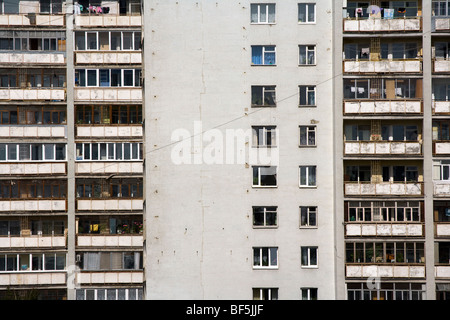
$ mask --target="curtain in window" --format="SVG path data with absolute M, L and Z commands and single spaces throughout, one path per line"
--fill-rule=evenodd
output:
M 84 253 L 83 260 L 83 269 L 86 270 L 99 270 L 100 268 L 100 253 Z
M 252 48 L 252 63 L 258 65 L 262 64 L 262 47 L 260 46 L 255 46 L 253 47 Z

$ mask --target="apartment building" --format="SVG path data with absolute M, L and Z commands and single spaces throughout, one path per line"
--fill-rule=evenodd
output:
M 336 112 L 336 198 L 337 234 L 341 235 L 336 243 L 346 260 L 338 262 L 339 297 L 351 300 L 393 300 L 448 299 L 449 281 L 448 239 L 446 211 L 445 123 L 448 113 L 446 109 L 446 42 L 449 35 L 447 1 L 342 1 L 343 12 L 335 12 L 336 48 L 342 52 L 335 55 L 335 74 L 339 74 L 335 84 L 335 108 L 342 106 L 342 113 Z
M 318 1 L 270 0 L 248 1 L 169 0 L 0 0 L 0 299 L 135 300 L 186 299 L 279 300 L 441 300 L 450 298 L 450 214 L 449 75 L 450 3 L 446 1 Z
M 38 1 L 0 1 L 1 115 L 1 196 L 0 295 L 2 299 L 125 299 L 134 300 L 143 298 L 143 133 L 142 120 L 142 23 L 140 2 L 131 0 L 109 1 L 78 1 L 44 0 Z

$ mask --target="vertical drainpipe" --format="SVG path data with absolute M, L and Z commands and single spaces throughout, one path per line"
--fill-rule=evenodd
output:
M 75 176 L 74 148 L 75 144 L 74 139 L 75 135 L 74 102 L 74 67 L 73 26 L 74 22 L 73 7 L 73 0 L 66 0 L 66 76 L 66 90 L 67 112 L 67 175 L 68 179 L 67 184 L 67 249 L 68 252 L 67 257 L 67 300 L 75 300 L 75 291 L 74 287 L 76 279 L 74 279 L 76 262 L 75 257 Z

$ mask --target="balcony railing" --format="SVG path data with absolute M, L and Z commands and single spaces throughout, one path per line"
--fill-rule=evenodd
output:
M 353 265 L 346 264 L 346 277 L 351 278 L 365 278 L 374 277 L 379 278 L 383 277 L 396 278 L 425 278 L 425 265 L 409 265 L 405 266 L 401 265 L 391 264 L 376 265 L 372 264 L 359 264 Z
M 23 161 L 16 163 L 0 163 L 0 175 L 12 175 L 16 176 L 27 175 L 65 175 L 67 172 L 67 166 L 66 162 L 47 162 L 43 161 L 39 162 L 24 162 Z
M 380 236 L 393 237 L 399 236 L 400 237 L 410 236 L 411 237 L 420 237 L 424 236 L 424 225 L 421 223 L 416 223 L 410 222 L 406 223 L 390 222 L 348 222 L 345 227 L 346 236 L 357 237 L 371 236 L 376 237 Z
M 422 30 L 422 21 L 421 17 L 414 17 L 410 18 L 382 19 L 376 18 L 364 19 L 352 18 L 348 18 L 344 19 L 343 24 L 343 31 L 346 32 L 418 32 Z
M 77 246 L 80 247 L 143 247 L 143 235 L 134 235 L 77 235 Z
M 117 88 L 113 87 L 105 88 L 97 88 L 75 87 L 75 101 L 97 102 L 101 101 L 110 102 L 119 101 L 138 102 L 142 102 L 142 88 L 131 88 L 123 87 Z
M 29 14 L 0 14 L 0 26 L 6 26 L 10 27 L 21 26 L 36 26 L 43 27 L 41 26 L 61 27 L 65 26 L 65 14 L 47 14 L 31 13 Z
M 52 211 L 66 211 L 67 209 L 66 204 L 66 200 L 54 200 L 48 199 L 50 200 L 42 199 L 44 200 L 30 199 L 26 199 L 24 200 L 0 200 L 0 212 L 7 212 L 11 211 L 26 212 L 47 211 L 51 212 Z
M 450 30 L 450 17 L 440 16 L 433 16 L 432 19 L 433 30 L 436 31 L 446 31 Z
M 65 101 L 66 97 L 65 89 L 61 88 L 56 89 L 52 88 L 28 88 L 24 89 L 20 88 L 0 88 L 0 100 L 16 101 L 31 100 L 59 101 Z
M 93 64 L 97 65 L 104 64 L 142 64 L 142 52 L 116 52 L 106 51 L 104 52 L 75 52 L 75 62 L 78 64 Z
M 30 64 L 37 65 L 41 64 L 62 65 L 66 63 L 65 54 L 63 53 L 42 53 L 44 52 L 35 53 L 11 52 L 6 53 L 0 53 L 0 64 Z
M 388 195 L 395 196 L 423 196 L 423 182 L 381 182 L 377 183 L 365 182 L 345 182 L 344 187 L 344 191 L 346 196 L 384 196 Z
M 438 73 L 449 73 L 450 71 L 450 60 L 444 59 L 433 59 L 433 72 Z
M 450 181 L 446 181 L 436 180 L 434 182 L 433 180 L 434 192 L 434 196 L 439 197 L 449 197 L 450 195 Z
M 438 265 L 440 266 L 435 266 L 435 277 L 438 278 L 444 278 L 449 279 L 450 277 L 450 265 Z
M 78 27 L 132 27 L 142 27 L 142 15 L 116 15 L 112 14 L 98 15 L 82 14 L 75 16 L 75 26 Z
M 66 281 L 67 271 L 26 271 L 28 272 L 12 273 L 0 273 L 0 286 L 26 285 L 65 285 Z
M 420 142 L 414 141 L 349 141 L 345 141 L 344 144 L 344 151 L 345 155 L 412 155 L 422 155 L 422 147 Z
M 344 72 L 349 73 L 418 73 L 422 72 L 422 61 L 417 59 L 412 59 L 410 60 L 391 60 L 369 61 L 364 60 L 354 61 L 344 61 L 343 64 Z
M 422 100 L 415 100 L 411 99 L 405 100 L 372 100 L 366 99 L 364 100 L 348 100 L 344 101 L 343 105 L 343 109 L 344 114 L 354 115 L 385 114 L 389 115 L 394 114 L 408 115 L 409 114 L 414 115 L 418 115 L 423 113 L 423 107 Z
M 450 237 L 450 222 L 435 222 L 435 236 L 438 237 Z
M 433 114 L 450 114 L 450 101 L 443 101 L 433 100 L 432 103 L 432 108 Z
M 113 211 L 117 210 L 132 211 L 139 211 L 143 210 L 143 199 L 81 199 L 77 201 L 77 211 Z
M 450 141 L 433 141 L 432 149 L 433 153 L 433 155 L 450 155 Z
M 66 247 L 66 236 L 30 236 L 26 237 L 20 236 L 15 237 L 14 235 L 9 237 L 0 237 L 0 249 L 19 248 L 47 248 Z
M 84 271 L 76 273 L 76 284 L 97 284 L 95 285 L 103 284 L 109 284 L 109 283 L 117 285 L 122 283 L 125 284 L 143 284 L 143 271 Z
M 121 138 L 130 137 L 134 138 L 143 136 L 143 128 L 141 124 L 137 125 L 80 125 L 76 125 L 76 136 L 81 138 L 86 137 L 112 138 Z
M 87 162 L 76 162 L 76 174 L 90 174 L 94 175 L 111 174 L 143 174 L 143 162 L 141 161 L 126 162 L 120 161 L 96 161 L 92 162 L 91 161 Z
M 66 138 L 66 125 L 52 125 L 42 124 L 40 125 L 0 125 L 0 138 L 29 138 L 33 137 L 46 138 Z

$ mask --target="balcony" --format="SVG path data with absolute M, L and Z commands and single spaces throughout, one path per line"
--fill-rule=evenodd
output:
M 117 271 L 113 272 L 101 271 L 83 271 L 76 274 L 76 283 L 82 285 L 91 285 L 114 284 L 143 284 L 143 271 Z
M 75 87 L 75 100 L 81 102 L 81 101 L 86 102 L 142 102 L 142 88 L 117 88 L 113 87 L 105 88 L 89 88 Z M 1 98 L 1 89 L 0 91 L 0 100 Z
M 0 88 L 0 100 L 7 101 L 66 101 L 66 94 L 65 89 L 37 88 L 29 88 L 25 89 L 15 88 Z
M 420 142 L 416 141 L 403 141 L 405 142 L 397 141 L 344 141 L 344 151 L 345 155 L 350 156 L 368 155 L 372 156 L 381 155 L 383 156 L 388 155 L 422 155 L 422 146 Z
M 123 211 L 143 211 L 143 199 L 84 199 L 82 200 L 77 200 L 77 211 L 112 211 L 116 210 Z
M 16 64 L 27 64 L 38 65 L 42 64 L 59 65 L 63 65 L 66 63 L 65 54 L 63 53 L 30 53 L 10 52 L 8 53 L 0 53 L 0 64 L 9 64 L 7 65 Z
M 364 264 L 356 265 L 352 265 L 346 264 L 346 277 L 349 278 L 391 278 L 425 278 L 425 266 L 421 265 L 407 265 L 405 266 L 392 264 L 376 265 L 362 265 Z
M 100 161 L 92 162 L 76 162 L 76 174 L 82 175 L 83 174 L 97 175 L 108 174 L 106 175 L 115 174 L 136 174 L 143 175 L 143 162 L 107 161 Z
M 80 247 L 143 247 L 143 235 L 77 235 L 77 246 Z
M 65 175 L 67 172 L 67 164 L 64 162 L 57 162 L 53 163 L 47 162 L 42 163 L 36 162 L 19 162 L 17 163 L 0 163 L 0 175 L 12 175 L 16 176 L 27 175 Z
M 30 285 L 66 285 L 66 278 L 67 274 L 66 271 L 35 271 L 37 272 L 27 271 L 29 272 L 11 273 L 0 273 L 0 286 Z
M 67 210 L 66 204 L 66 200 L 46 200 L 28 199 L 26 200 L 0 200 L 0 212 L 8 212 L 12 211 L 19 212 L 30 212 L 32 213 L 38 211 L 44 211 L 48 212 L 57 211 L 59 212 Z
M 344 61 L 344 72 L 347 73 L 418 73 L 422 72 L 422 61 L 417 59 L 415 60 L 391 60 L 369 61 L 362 60 L 354 61 Z
M 421 17 L 412 17 L 408 18 L 387 19 L 375 18 L 364 19 L 352 18 L 348 18 L 344 19 L 343 24 L 343 32 L 354 33 L 356 32 L 360 33 L 371 32 L 369 33 L 380 32 L 420 32 L 422 29 L 422 21 Z
M 379 100 L 372 99 L 368 100 L 350 100 L 344 101 L 343 106 L 343 110 L 344 114 L 353 115 L 419 115 L 423 113 L 423 105 L 422 100 Z
M 86 27 L 142 27 L 142 15 L 123 15 L 111 14 L 97 15 L 83 14 L 81 15 L 75 15 L 75 25 L 77 28 L 81 27 L 85 28 Z
M 423 182 L 382 182 L 378 183 L 362 182 L 345 182 L 344 187 L 344 192 L 346 196 L 413 196 L 423 196 Z
M 37 138 L 35 137 L 44 138 L 67 138 L 67 129 L 65 125 L 9 125 L 0 125 L 0 138 Z
M 111 125 L 107 125 L 103 126 L 99 125 L 92 126 L 86 125 L 76 125 L 76 136 L 79 138 L 91 137 L 102 138 L 142 138 L 143 134 L 143 129 L 142 125 L 116 125 L 118 126 Z
M 423 224 L 419 223 L 408 223 L 372 222 L 367 223 L 357 222 L 352 222 L 345 225 L 345 232 L 346 236 L 353 237 L 362 237 L 366 236 L 375 237 L 381 236 L 382 237 L 424 237 L 424 228 Z
M 115 52 L 107 51 L 105 52 L 75 52 L 75 64 L 89 64 L 93 65 L 110 64 L 142 64 L 142 52 Z
M 65 27 L 65 14 L 44 14 L 32 13 L 26 14 L 20 13 L 22 14 L 0 14 L 0 26 L 9 27 L 16 27 L 23 26 L 30 27 L 28 26 L 45 27 Z
M 29 248 L 27 249 L 36 248 L 66 248 L 66 240 L 65 236 L 36 236 L 22 237 L 24 236 L 16 237 L 13 236 L 9 237 L 0 237 L 0 249 L 21 248 Z

